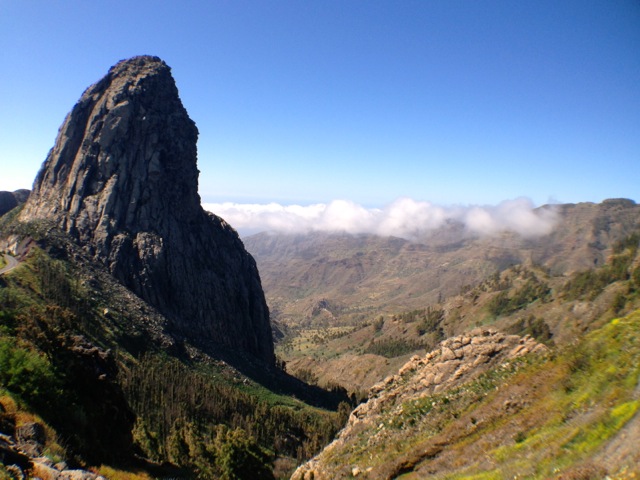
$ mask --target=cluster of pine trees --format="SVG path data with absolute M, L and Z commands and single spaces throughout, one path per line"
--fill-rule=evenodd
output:
M 196 463 L 203 459 L 199 449 L 214 445 L 221 432 L 235 431 L 236 438 L 243 435 L 272 455 L 293 457 L 299 460 L 308 458 L 329 442 L 345 419 L 339 419 L 335 413 L 293 405 L 276 405 L 268 398 L 264 399 L 229 383 L 228 380 L 213 378 L 216 374 L 206 369 L 193 369 L 176 359 L 154 355 L 147 355 L 130 368 L 122 371 L 122 382 L 126 395 L 138 417 L 136 438 L 148 457 L 157 460 L 165 458 L 174 461 L 187 459 L 191 466 L 202 467 Z M 179 449 L 180 455 L 176 453 L 176 445 L 193 447 Z M 224 373 L 218 373 L 217 377 L 223 377 Z

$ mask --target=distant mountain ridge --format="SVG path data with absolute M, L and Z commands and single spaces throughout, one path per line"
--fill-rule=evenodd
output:
M 320 454 L 294 472 L 294 480 L 353 478 L 373 479 L 472 478 L 593 479 L 600 478 L 633 479 L 639 474 L 640 453 L 636 447 L 640 433 L 640 348 L 637 340 L 640 327 L 640 232 L 637 206 L 631 201 L 616 199 L 597 205 L 562 206 L 559 229 L 525 251 L 529 258 L 539 258 L 543 264 L 517 263 L 459 294 L 418 309 L 390 315 L 369 314 L 367 320 L 354 327 L 320 328 L 323 317 L 318 316 L 310 327 L 303 319 L 278 348 L 292 371 L 323 384 L 342 384 L 352 391 L 365 387 L 368 399 L 353 411 L 345 428 Z M 320 304 L 329 309 L 333 300 L 326 298 Z M 372 385 L 370 379 L 376 376 L 385 379 Z M 514 259 L 520 258 L 521 250 L 514 250 Z
M 451 222 L 415 242 L 392 237 L 322 233 L 318 232 L 295 235 L 263 233 L 244 238 L 244 244 L 257 261 L 266 295 L 275 317 L 286 322 L 335 322 L 337 318 L 347 319 L 374 312 L 395 312 L 425 307 L 457 293 L 466 285 L 473 286 L 493 274 L 515 264 L 541 265 L 555 275 L 562 275 L 591 268 L 604 263 L 614 243 L 632 233 L 640 226 L 640 205 L 628 199 L 610 199 L 599 204 L 587 203 L 554 205 L 558 218 L 556 226 L 550 234 L 533 238 L 526 238 L 509 232 L 483 237 L 469 235 L 460 223 Z M 317 308 L 320 303 L 329 307 L 332 316 L 327 319 L 326 310 Z

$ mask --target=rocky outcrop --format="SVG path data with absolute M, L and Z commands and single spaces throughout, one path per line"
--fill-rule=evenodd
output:
M 169 67 L 157 57 L 141 56 L 118 63 L 97 83 L 86 90 L 61 127 L 56 141 L 35 181 L 32 193 L 20 217 L 22 221 L 50 222 L 68 233 L 97 261 L 103 264 L 120 282 L 169 318 L 171 333 L 210 350 L 220 345 L 248 353 L 272 364 L 274 357 L 268 311 L 255 262 L 245 249 L 237 234 L 224 220 L 203 210 L 200 203 L 196 157 L 197 129 L 182 104 Z
M 386 429 L 389 422 L 401 417 L 406 406 L 412 402 L 437 394 L 441 394 L 477 378 L 482 374 L 501 365 L 506 361 L 531 353 L 541 353 L 547 351 L 546 347 L 531 338 L 505 334 L 491 329 L 477 329 L 466 334 L 450 338 L 442 342 L 439 347 L 423 357 L 415 356 L 400 369 L 398 374 L 388 377 L 370 389 L 368 401 L 358 406 L 351 414 L 347 424 L 335 440 L 317 456 L 297 469 L 292 480 L 325 480 L 358 476 L 365 478 L 387 478 L 373 461 L 371 465 L 351 466 L 336 463 L 331 459 L 355 449 L 354 444 L 366 437 L 368 447 L 373 451 L 384 448 L 391 435 L 407 435 L 402 430 Z
M 16 427 L 15 415 L 7 412 L 0 402 L 0 462 L 13 478 L 35 478 L 51 480 L 106 480 L 102 476 L 80 469 L 70 469 L 66 462 L 55 462 L 43 454 L 47 443 L 46 433 L 44 425 L 38 422 L 26 422 Z
M 368 402 L 362 404 L 353 411 L 348 426 L 352 426 L 366 419 L 367 420 L 388 406 L 389 401 L 393 401 L 400 396 L 405 401 L 434 394 L 469 381 L 506 360 L 515 358 L 531 352 L 542 352 L 547 350 L 545 346 L 540 344 L 530 337 L 521 337 L 517 335 L 509 335 L 490 329 L 476 329 L 468 334 L 453 337 L 442 342 L 437 349 L 422 357 L 415 356 L 400 369 L 397 375 L 390 376 L 370 389 Z

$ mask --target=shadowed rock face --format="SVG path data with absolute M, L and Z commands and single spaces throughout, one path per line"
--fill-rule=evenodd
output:
M 0 191 L 0 217 L 14 208 L 21 204 L 25 202 L 29 195 L 29 190 L 22 189 L 12 192 L 4 191 Z
M 203 210 L 197 193 L 198 179 L 196 142 L 198 131 L 182 104 L 168 66 L 157 57 L 142 56 L 119 62 L 97 83 L 87 89 L 60 128 L 57 140 L 36 178 L 32 193 L 21 215 L 22 220 L 49 219 L 72 236 L 98 261 L 104 264 L 119 281 L 156 307 L 170 319 L 173 331 L 201 345 L 211 341 L 242 350 L 269 362 L 274 359 L 268 311 L 254 260 L 246 251 L 236 232 L 220 218 Z

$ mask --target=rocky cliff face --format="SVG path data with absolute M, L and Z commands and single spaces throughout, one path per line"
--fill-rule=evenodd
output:
M 157 57 L 141 56 L 117 63 L 104 78 L 86 90 L 61 127 L 56 141 L 35 181 L 32 193 L 21 215 L 23 221 L 46 220 L 67 232 L 123 284 L 170 318 L 172 332 L 202 346 L 216 343 L 244 351 L 271 363 L 274 357 L 268 311 L 255 262 L 245 249 L 236 232 L 220 218 L 203 210 L 197 193 L 198 179 L 196 143 L 198 131 L 182 104 L 169 67 Z

